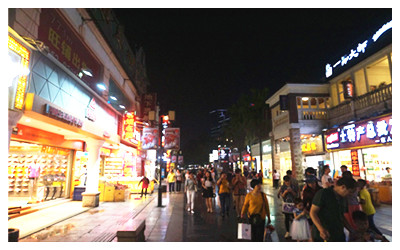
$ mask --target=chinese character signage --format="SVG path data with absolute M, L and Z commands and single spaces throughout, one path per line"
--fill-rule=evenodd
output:
M 326 146 L 327 151 L 347 149 L 380 145 L 391 144 L 392 142 L 392 115 L 387 115 L 389 116 L 385 116 L 373 119 L 363 121 L 339 127 L 340 128 L 328 130 L 325 134 L 325 138 Z
M 179 150 L 180 146 L 180 129 L 178 128 L 166 128 L 165 131 L 165 143 L 164 148 L 167 149 L 174 149 Z
M 25 100 L 25 95 L 27 84 L 27 75 L 29 71 L 29 64 L 30 56 L 31 52 L 15 39 L 9 35 L 8 38 L 8 55 L 9 59 L 12 63 L 8 65 L 8 74 L 12 77 L 8 79 L 12 81 L 6 83 L 9 88 L 9 108 L 22 110 Z
M 130 113 L 126 113 L 124 116 L 123 124 L 122 139 L 131 143 L 138 145 L 140 140 L 140 134 L 137 133 L 139 133 L 136 129 L 135 123 L 135 119 L 134 114 Z
M 63 16 L 56 9 L 48 8 L 41 8 L 40 23 L 38 31 L 38 40 L 42 41 L 47 46 L 48 46 L 53 56 L 67 67 L 77 76 L 83 67 L 92 70 L 93 77 L 83 75 L 81 79 L 92 87 L 98 82 L 101 70 L 101 65 L 91 54 L 88 49 L 79 37 L 78 33 L 74 30 L 71 27 L 65 20 Z
M 353 176 L 358 176 L 359 178 L 360 174 L 360 170 L 359 165 L 358 154 L 357 150 L 351 150 L 351 156 L 352 172 Z
M 157 149 L 158 143 L 158 133 L 159 133 L 157 128 L 143 128 L 142 143 L 142 149 Z

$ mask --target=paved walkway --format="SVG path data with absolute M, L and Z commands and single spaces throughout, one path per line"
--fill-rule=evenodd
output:
M 232 242 L 237 241 L 237 217 L 232 207 L 229 217 L 222 218 L 219 214 L 218 199 L 214 199 L 214 204 L 216 208 L 212 214 L 206 212 L 206 207 L 200 193 L 196 195 L 194 214 L 188 213 L 185 205 L 186 199 L 182 193 L 163 193 L 163 207 L 157 207 L 158 200 L 156 191 L 152 196 L 140 199 L 133 195 L 131 200 L 124 202 L 102 202 L 99 207 L 94 208 L 62 221 L 19 240 L 23 242 L 30 242 L 34 241 L 45 242 L 117 242 L 116 233 L 117 229 L 131 218 L 141 218 L 146 220 L 145 238 L 149 242 Z M 264 190 L 267 194 L 271 212 L 272 224 L 275 226 L 279 241 L 286 241 L 283 236 L 286 231 L 284 227 L 284 216 L 280 211 L 282 202 L 276 198 L 276 191 L 269 185 L 264 185 Z M 375 218 L 376 224 L 384 234 L 391 236 L 391 206 L 387 205 L 378 206 Z

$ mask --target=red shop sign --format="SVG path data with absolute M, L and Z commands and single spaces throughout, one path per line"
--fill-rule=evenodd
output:
M 357 150 L 351 150 L 351 156 L 352 172 L 353 176 L 357 176 L 358 177 L 360 176 L 360 172 L 358 156 Z
M 348 149 L 365 147 L 369 147 L 381 145 L 392 145 L 392 115 L 388 115 L 380 117 L 362 121 L 338 127 L 337 129 L 328 130 L 325 134 L 326 149 L 327 151 Z
M 40 23 L 38 31 L 38 39 L 48 46 L 52 55 L 67 67 L 76 75 L 80 72 L 82 68 L 87 68 L 91 70 L 93 74 L 93 77 L 83 75 L 81 79 L 93 88 L 98 81 L 101 70 L 101 65 L 89 51 L 82 40 L 81 40 L 79 35 L 67 22 L 57 9 L 47 8 L 41 8 Z

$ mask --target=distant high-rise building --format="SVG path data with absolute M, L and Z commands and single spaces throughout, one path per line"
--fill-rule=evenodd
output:
M 229 122 L 230 118 L 228 117 L 227 110 L 225 109 L 218 109 L 210 112 L 210 132 L 211 138 L 212 138 L 219 144 L 223 143 L 223 142 L 227 139 L 223 137 L 223 129 Z

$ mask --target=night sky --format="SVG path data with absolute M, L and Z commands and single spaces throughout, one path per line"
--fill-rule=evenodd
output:
M 162 111 L 176 110 L 176 126 L 181 128 L 181 147 L 183 151 L 200 138 L 209 132 L 209 112 L 215 109 L 228 108 L 235 102 L 242 93 L 246 93 L 251 88 L 269 88 L 271 95 L 287 82 L 325 83 L 324 70 L 326 63 L 337 59 L 348 52 L 356 44 L 375 32 L 385 23 L 392 19 L 392 9 L 209 9 L 126 9 L 113 9 L 118 19 L 125 26 L 125 35 L 132 45 L 143 46 L 146 56 L 147 72 L 151 85 L 149 91 L 158 93 L 158 98 Z

